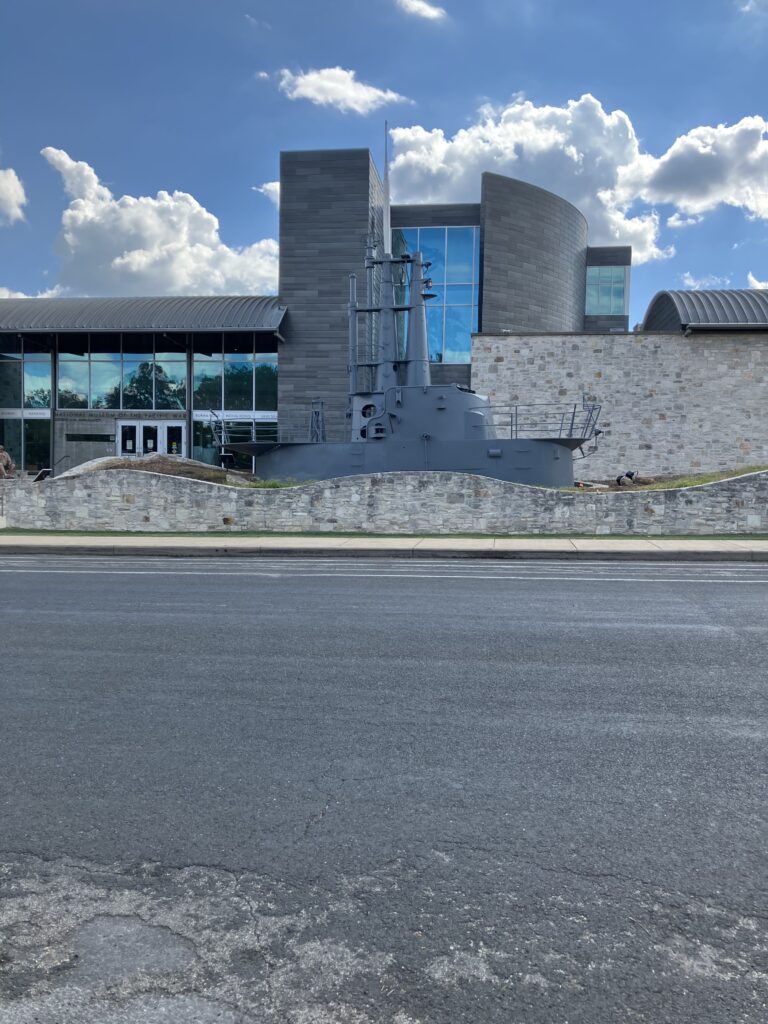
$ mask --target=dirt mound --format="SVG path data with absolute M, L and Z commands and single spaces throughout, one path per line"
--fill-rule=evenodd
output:
M 122 469 L 168 475 L 220 484 L 234 484 L 253 483 L 258 479 L 249 473 L 226 470 L 206 463 L 177 456 L 153 454 L 144 456 L 130 457 L 106 457 L 86 462 L 60 475 L 60 478 L 83 475 L 104 470 Z

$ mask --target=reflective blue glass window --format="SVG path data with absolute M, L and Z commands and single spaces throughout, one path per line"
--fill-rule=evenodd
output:
M 75 360 L 87 360 L 89 351 L 89 338 L 87 334 L 73 333 L 62 333 L 59 337 L 58 350 L 60 358 L 70 361 Z
M 252 332 L 225 332 L 223 339 L 223 346 L 226 358 L 233 356 L 241 359 L 253 354 L 254 348 L 254 337 Z
M 475 291 L 469 283 L 464 285 L 448 285 L 445 291 L 445 302 L 449 305 L 470 305 L 474 304 L 474 297 Z
M 210 410 L 222 410 L 222 374 L 223 364 L 220 357 L 217 362 L 208 358 L 199 359 L 196 353 L 194 361 L 193 404 L 195 409 Z
M 51 361 L 49 355 L 46 362 L 24 362 L 24 407 L 38 409 L 51 407 Z
M 23 348 L 25 361 L 33 361 L 49 362 L 53 350 L 55 345 L 55 334 L 42 334 L 36 333 L 23 336 Z
M 420 251 L 432 264 L 426 275 L 433 281 L 429 291 L 436 297 L 428 301 L 427 309 L 430 355 L 432 361 L 470 362 L 471 333 L 477 330 L 479 295 L 479 226 L 398 228 L 393 234 L 393 247 L 397 253 Z M 449 308 L 466 305 L 466 311 L 451 314 L 449 330 Z
M 472 320 L 472 306 L 446 306 L 445 311 L 445 324 L 443 360 L 447 363 L 458 363 L 470 361 Z
M 406 228 L 393 230 L 393 247 L 397 255 L 417 251 L 418 247 L 418 228 Z
M 598 286 L 598 306 L 601 313 L 609 314 L 611 311 L 611 295 L 612 283 L 608 275 L 601 275 Z
M 143 332 L 131 332 L 123 334 L 122 346 L 124 355 L 129 355 L 131 359 L 148 361 L 153 359 L 154 347 L 154 338 L 151 333 Z
M 249 361 L 234 361 L 226 358 L 224 365 L 224 408 L 231 410 L 251 410 L 253 406 L 253 363 Z
M 122 409 L 152 409 L 154 398 L 154 364 L 152 360 L 132 360 L 124 359 L 123 367 Z
M 202 357 L 221 357 L 222 349 L 222 334 L 219 332 L 198 332 L 193 335 L 192 341 L 195 358 Z
M 108 361 L 119 362 L 121 355 L 121 334 L 118 332 L 95 332 L 90 334 L 90 349 L 92 358 L 101 361 Z
M 91 394 L 90 403 L 92 409 L 120 409 L 121 388 L 120 365 L 113 362 L 93 361 L 90 366 L 91 380 Z
M 57 400 L 59 408 L 88 408 L 89 380 L 89 369 L 87 361 L 61 360 L 58 366 L 58 393 Z
M 278 367 L 277 354 L 265 354 L 257 357 L 255 372 L 255 409 L 261 411 L 277 411 L 277 395 Z
M 186 409 L 186 363 L 171 360 L 161 364 L 158 360 L 155 364 L 155 409 Z
M 429 348 L 429 357 L 431 362 L 443 362 L 442 352 L 443 346 L 443 316 L 444 306 L 438 306 L 428 305 L 426 311 Z
M 623 272 L 621 275 L 614 275 L 612 291 L 612 312 L 617 313 L 623 313 L 625 302 L 625 280 Z M 623 271 L 624 268 L 614 268 L 614 270 L 618 269 Z
M 585 313 L 589 315 L 625 315 L 625 290 L 626 268 L 611 266 L 587 267 L 585 306 Z
M 447 245 L 446 282 L 469 283 L 473 282 L 474 229 L 470 227 L 447 227 Z
M 0 359 L 9 356 L 14 357 L 18 356 L 20 359 L 21 349 L 21 341 L 17 334 L 0 334 Z
M 423 258 L 431 263 L 431 266 L 426 273 L 435 286 L 443 286 L 445 279 L 445 242 L 446 228 L 420 228 L 419 233 L 419 245 Z

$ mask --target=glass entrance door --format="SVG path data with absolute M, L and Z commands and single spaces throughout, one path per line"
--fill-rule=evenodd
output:
M 159 454 L 183 455 L 185 442 L 185 423 L 170 421 L 132 421 L 120 423 L 117 434 L 118 444 L 118 455 L 127 456 Z
M 145 455 L 158 454 L 158 437 L 161 431 L 159 427 L 156 423 L 146 423 L 140 425 L 141 443 L 141 453 Z

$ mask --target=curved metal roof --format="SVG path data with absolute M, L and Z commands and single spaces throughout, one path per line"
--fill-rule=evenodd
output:
M 286 311 L 276 296 L 185 296 L 181 297 L 47 298 L 0 299 L 0 331 L 150 331 L 159 330 L 182 331 L 208 331 L 231 330 L 277 331 Z
M 642 326 L 642 330 L 657 331 L 701 330 L 705 329 L 720 330 L 728 328 L 742 330 L 768 330 L 768 290 L 745 289 L 741 290 L 663 291 L 656 294 L 649 304 Z

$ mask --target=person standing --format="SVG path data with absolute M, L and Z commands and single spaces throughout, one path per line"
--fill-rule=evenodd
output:
M 16 467 L 9 454 L 3 445 L 0 445 L 0 479 L 8 478 L 12 476 Z

